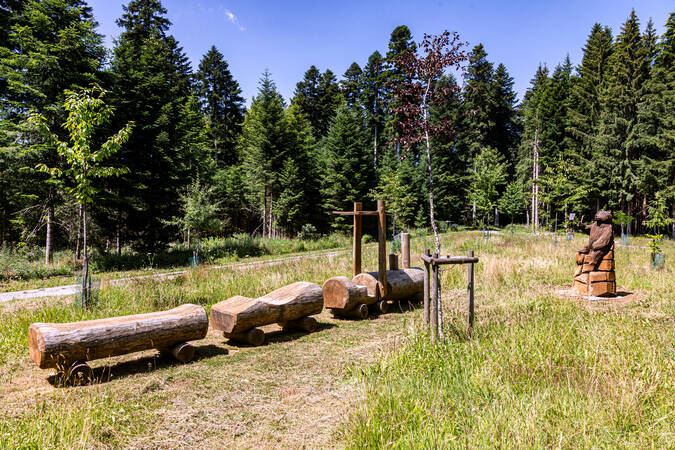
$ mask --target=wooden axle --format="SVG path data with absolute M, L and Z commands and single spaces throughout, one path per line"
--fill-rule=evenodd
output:
M 331 313 L 335 316 L 342 317 L 360 319 L 367 319 L 369 312 L 368 306 L 364 304 L 360 304 L 355 307 L 351 309 L 347 310 L 335 308 L 331 309 Z
M 306 332 L 315 332 L 318 328 L 318 323 L 316 319 L 312 317 L 305 317 L 298 319 L 280 323 L 278 324 L 285 330 L 298 330 Z
M 259 346 L 263 344 L 265 340 L 265 333 L 261 329 L 257 328 L 252 328 L 246 331 L 235 333 L 228 333 L 224 332 L 224 337 L 236 342 L 245 343 L 254 346 Z

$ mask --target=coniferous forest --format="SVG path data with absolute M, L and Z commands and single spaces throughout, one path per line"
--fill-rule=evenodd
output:
M 92 9 L 82 0 L 1 0 L 0 5 L 0 242 L 3 246 L 30 245 L 80 251 L 84 218 L 88 220 L 91 246 L 108 253 L 126 248 L 155 253 L 171 242 L 188 240 L 190 235 L 223 236 L 244 233 L 273 237 L 296 237 L 299 232 L 319 234 L 349 230 L 349 220 L 330 212 L 352 208 L 352 202 L 386 199 L 394 230 L 428 226 L 428 179 L 423 148 L 402 148 L 393 87 L 407 76 L 396 63 L 405 52 L 415 52 L 418 39 L 404 24 L 393 29 L 386 49 L 374 50 L 366 61 L 356 61 L 341 75 L 312 65 L 297 83 L 293 98 L 287 103 L 276 88 L 273 73 L 261 73 L 258 91 L 248 108 L 224 54 L 213 46 L 193 68 L 176 38 L 160 0 L 131 0 L 116 23 L 123 29 L 111 52 L 106 51 Z M 466 49 L 468 58 L 463 73 L 447 73 L 441 83 L 458 87 L 442 105 L 431 105 L 431 120 L 451 124 L 451 131 L 433 137 L 432 153 L 435 175 L 436 218 L 443 223 L 486 227 L 517 223 L 548 230 L 562 228 L 570 213 L 590 219 L 598 209 L 612 209 L 626 233 L 675 232 L 667 223 L 675 214 L 675 13 L 655 19 L 665 21 L 665 34 L 658 36 L 651 21 L 641 21 L 634 11 L 627 12 L 626 21 L 618 31 L 596 23 L 589 32 L 579 63 L 565 59 L 553 67 L 539 66 L 521 103 L 517 100 L 507 66 L 491 59 L 488 48 L 472 42 Z M 73 177 L 53 177 L 53 173 L 67 173 L 68 165 L 44 136 L 26 125 L 31 114 L 40 114 L 51 134 L 66 142 L 66 93 L 92 86 L 99 85 L 113 114 L 90 138 L 99 144 L 131 122 L 133 127 L 128 139 L 107 162 L 117 176 L 94 177 L 88 215 L 75 197 Z M 186 216 L 196 217 L 197 227 L 184 225 Z

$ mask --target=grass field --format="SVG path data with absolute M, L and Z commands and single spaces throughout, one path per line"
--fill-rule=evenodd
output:
M 40 371 L 27 357 L 27 326 L 36 321 L 69 321 L 166 309 L 187 302 L 208 306 L 232 295 L 256 296 L 293 281 L 304 280 L 320 283 L 334 275 L 349 275 L 351 263 L 349 254 L 250 270 L 195 271 L 171 281 L 144 281 L 102 291 L 99 305 L 87 311 L 71 308 L 72 299 L 5 304 L 0 312 L 0 447 L 207 447 L 211 448 L 442 447 L 607 447 L 654 448 L 672 447 L 675 439 L 673 408 L 675 393 L 675 261 L 669 260 L 664 271 L 651 270 L 645 240 L 632 239 L 633 248 L 616 248 L 617 287 L 634 295 L 624 302 L 588 302 L 555 294 L 570 284 L 576 250 L 585 238 L 553 243 L 551 236 L 499 235 L 486 240 L 476 233 L 452 233 L 443 237 L 443 253 L 464 254 L 471 248 L 481 260 L 476 269 L 477 322 L 471 339 L 465 331 L 465 273 L 457 267 L 443 273 L 447 341 L 432 346 L 423 332 L 421 309 L 408 307 L 365 321 L 334 320 L 325 312 L 320 315 L 321 330 L 309 335 L 280 333 L 276 325 L 267 327 L 270 343 L 260 348 L 233 347 L 214 331 L 197 343 L 199 359 L 188 365 L 177 365 L 151 351 L 93 362 L 98 382 L 88 387 L 54 388 L 48 381 L 48 371 Z M 375 249 L 369 246 L 364 253 L 364 268 L 375 268 Z M 414 253 L 432 245 L 430 238 L 412 240 Z M 675 259 L 675 246 L 667 241 L 664 251 Z

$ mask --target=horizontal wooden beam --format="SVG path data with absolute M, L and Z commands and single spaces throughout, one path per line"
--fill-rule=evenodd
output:
M 480 260 L 476 257 L 454 256 L 442 256 L 436 257 L 430 256 L 424 255 L 420 255 L 420 259 L 424 262 L 431 264 L 437 264 L 441 265 L 450 264 L 470 264 L 476 263 Z
M 378 211 L 334 211 L 331 213 L 335 214 L 340 215 L 354 216 L 352 215 L 363 216 L 374 216 L 378 215 Z

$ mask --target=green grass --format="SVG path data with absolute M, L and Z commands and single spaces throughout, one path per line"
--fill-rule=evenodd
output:
M 114 379 L 83 388 L 55 389 L 45 382 L 47 371 L 40 371 L 28 358 L 27 327 L 34 322 L 64 322 L 162 310 L 189 302 L 209 306 L 233 295 L 257 296 L 300 279 L 320 283 L 333 276 L 351 273 L 350 254 L 245 270 L 194 270 L 172 281 L 145 280 L 121 287 L 104 287 L 98 305 L 86 310 L 72 307 L 72 301 L 27 307 L 11 304 L 0 307 L 0 447 L 123 447 L 127 446 L 328 447 L 599 447 L 660 448 L 672 446 L 675 367 L 675 264 L 668 260 L 663 272 L 650 269 L 648 249 L 616 247 L 618 287 L 640 294 L 640 300 L 623 307 L 595 308 L 554 295 L 557 288 L 570 284 L 574 266 L 574 251 L 586 238 L 554 242 L 550 235 L 504 234 L 484 240 L 479 233 L 460 232 L 443 235 L 443 254 L 464 254 L 472 248 L 481 260 L 476 267 L 477 321 L 472 339 L 465 333 L 465 271 L 457 266 L 443 273 L 443 291 L 445 295 L 446 341 L 433 346 L 421 329 L 421 310 L 396 312 L 371 321 L 336 321 L 324 312 L 319 321 L 328 325 L 317 333 L 273 341 L 261 348 L 217 351 L 226 347 L 221 336 L 211 332 L 201 344 L 208 354 L 190 365 L 174 365 L 137 355 L 92 362 L 94 368 L 112 367 Z M 376 268 L 376 246 L 364 247 L 364 270 Z M 433 245 L 433 237 L 413 238 L 413 254 Z M 125 376 L 123 360 L 139 366 Z M 666 253 L 675 254 L 673 242 L 664 243 Z M 631 245 L 645 245 L 638 238 Z
M 553 286 L 569 283 L 574 264 L 571 251 L 582 240 L 569 244 L 515 236 L 510 245 L 492 238 L 481 245 L 476 278 L 479 321 L 470 339 L 465 329 L 463 294 L 446 300 L 446 341 L 435 346 L 421 329 L 411 335 L 405 346 L 383 358 L 360 377 L 367 394 L 365 404 L 351 418 L 343 437 L 351 448 L 491 448 L 496 447 L 542 448 L 668 448 L 675 438 L 673 403 L 675 396 L 675 278 L 672 266 L 661 272 L 649 269 L 647 250 L 617 248 L 617 285 L 630 290 L 646 290 L 641 301 L 622 308 L 589 308 L 553 294 Z M 446 291 L 463 287 L 464 279 L 460 270 L 446 271 L 442 285 Z M 466 248 L 469 241 L 454 247 Z
M 251 259 L 264 259 L 278 256 L 349 247 L 351 243 L 350 237 L 337 234 L 333 234 L 313 240 L 255 238 L 245 235 L 239 235 L 229 238 L 213 238 L 203 240 L 200 246 L 200 263 L 208 265 L 219 265 Z M 69 251 L 58 252 L 50 265 L 44 265 L 42 249 L 35 248 L 18 251 L 6 249 L 0 250 L 0 292 L 50 287 L 74 283 L 77 272 L 82 266 Z M 108 279 L 150 274 L 157 270 L 184 270 L 189 268 L 188 262 L 193 253 L 185 244 L 174 244 L 166 251 L 157 255 L 143 254 L 126 249 L 119 255 L 115 253 L 100 253 L 96 251 L 92 252 L 90 269 L 96 276 Z

